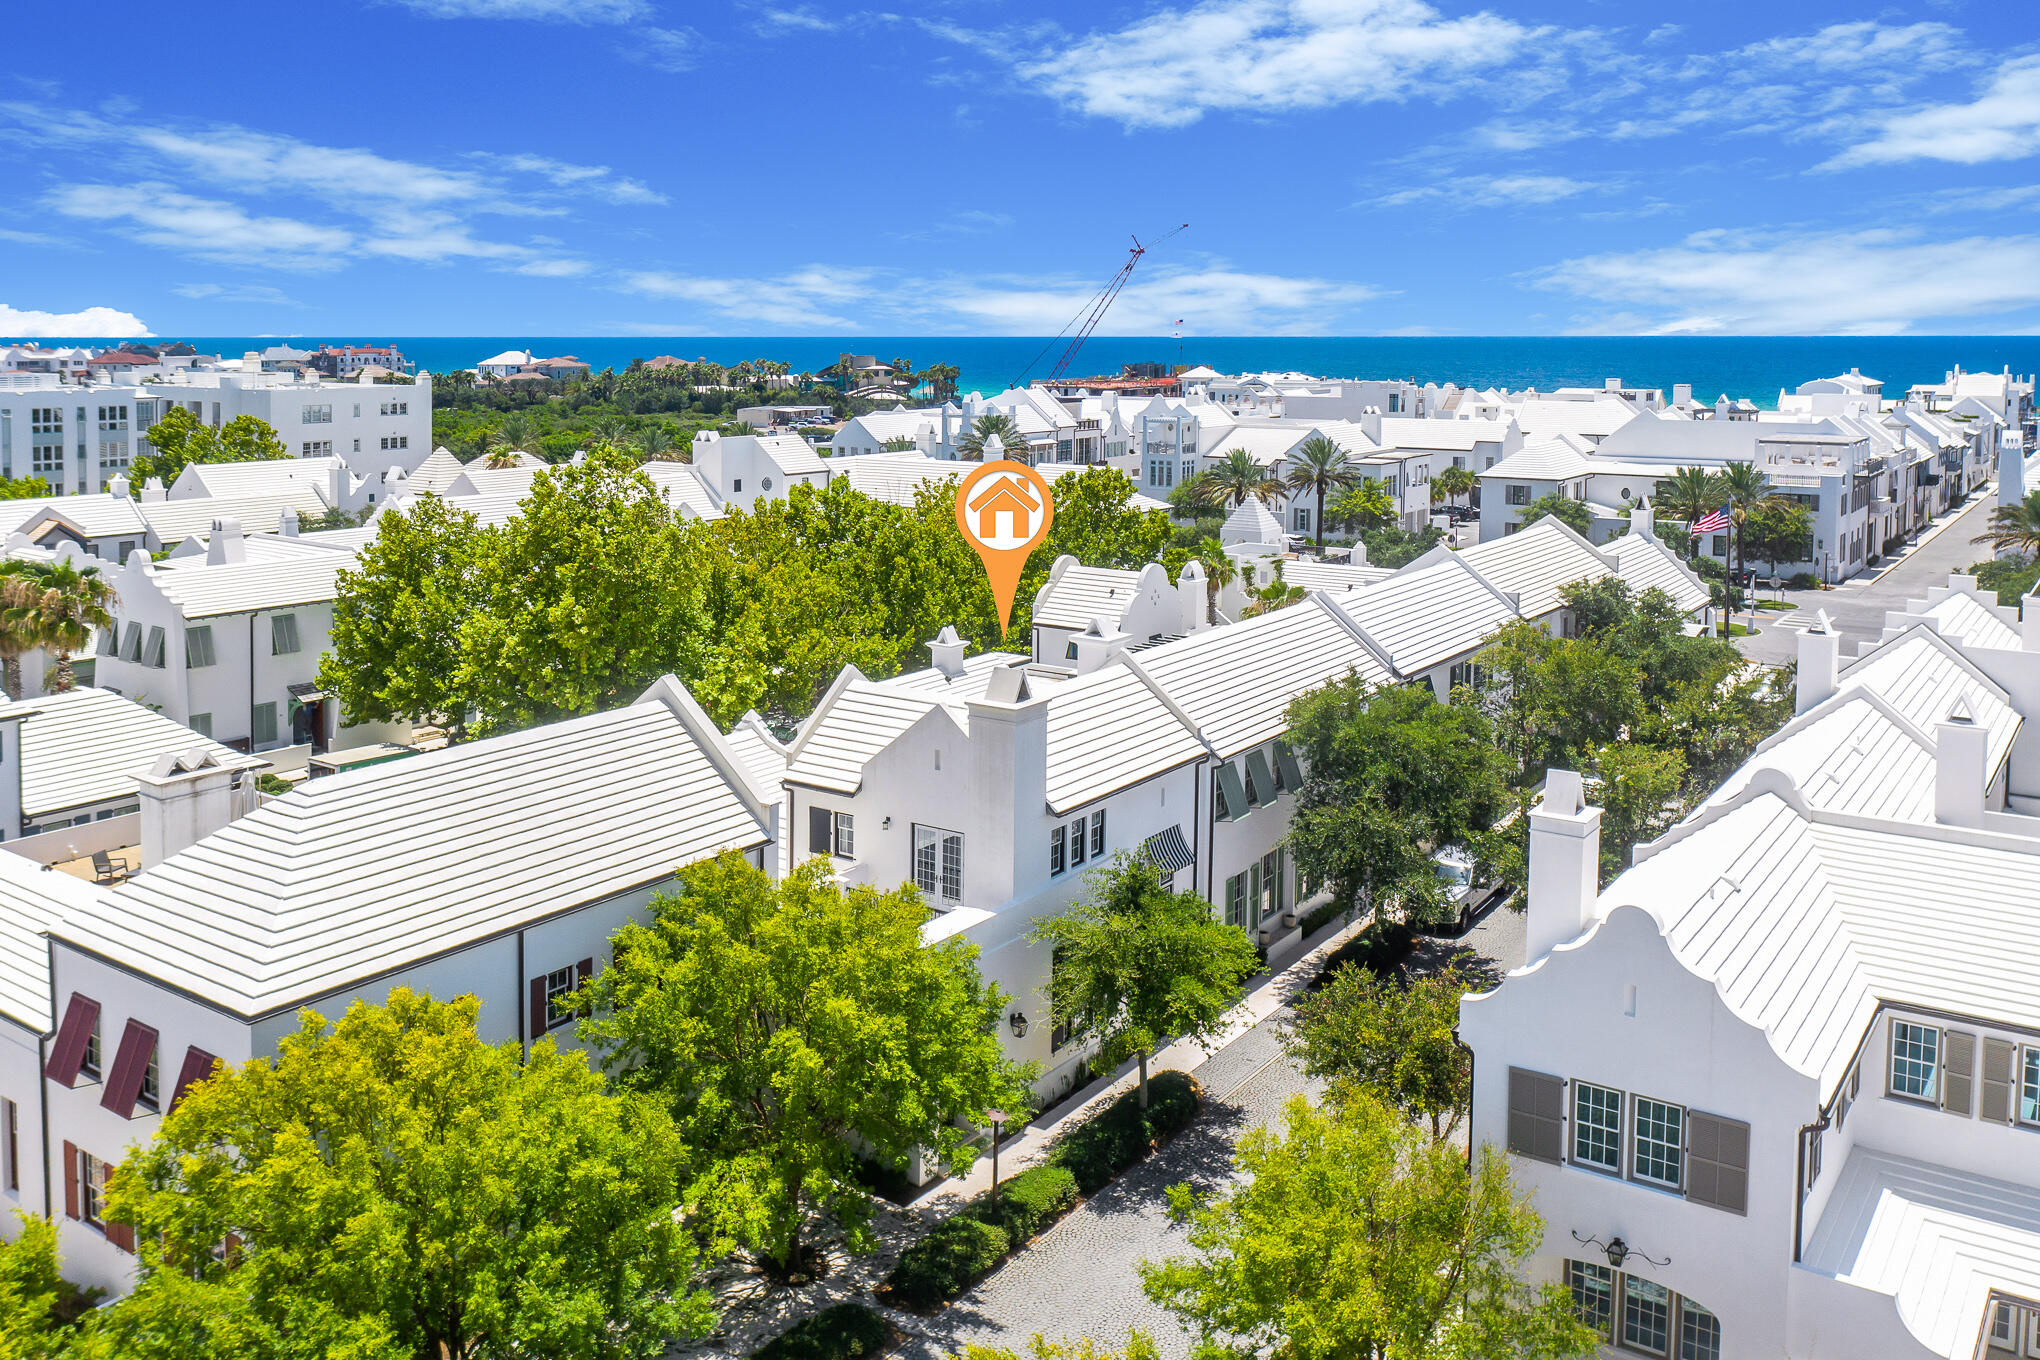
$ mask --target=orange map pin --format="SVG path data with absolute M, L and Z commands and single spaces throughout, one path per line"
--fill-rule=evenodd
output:
M 1048 481 L 1030 466 L 1010 460 L 988 461 L 963 478 L 954 503 L 959 529 L 983 561 L 1000 612 L 1002 636 L 1008 626 L 1018 582 L 1029 554 L 1046 539 L 1054 518 L 1053 496 Z

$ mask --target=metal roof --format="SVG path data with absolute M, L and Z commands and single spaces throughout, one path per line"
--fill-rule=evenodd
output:
M 335 551 L 324 553 L 306 551 L 292 557 L 214 565 L 196 559 L 168 568 L 148 564 L 146 578 L 187 620 L 329 602 L 337 596 L 337 574 L 358 564 L 352 552 Z M 132 575 L 119 583 L 121 590 L 133 589 Z
M 30 530 L 37 524 L 56 516 L 76 527 L 84 537 L 93 539 L 129 535 L 141 536 L 148 529 L 137 502 L 128 498 L 99 493 L 40 500 L 0 503 L 0 529 L 7 533 Z
M 1823 701 L 1760 744 L 1750 758 L 1708 800 L 1711 804 L 1732 801 L 1763 768 L 1784 772 L 1812 807 L 1924 824 L 1934 821 L 1936 764 L 1933 738 L 1903 718 L 1873 691 L 1851 687 Z
M 1456 554 L 1448 553 L 1428 567 L 1416 562 L 1366 589 L 1323 596 L 1344 612 L 1389 659 L 1400 675 L 1412 676 L 1478 649 L 1497 629 L 1518 617 L 1514 607 Z
M 1518 596 L 1518 610 L 1523 617 L 1535 619 L 1562 607 L 1561 588 L 1571 583 L 1598 580 L 1617 573 L 1609 560 L 1555 517 L 1546 516 L 1515 533 L 1467 547 L 1459 555 L 1499 590 Z
M 105 893 L 93 914 L 67 919 L 61 937 L 243 1016 L 256 1017 L 303 1004 L 550 916 L 662 880 L 681 867 L 724 849 L 757 847 L 768 835 L 756 803 L 728 774 L 738 763 L 676 683 L 666 681 L 627 707 L 313 780 Z M 668 684 L 682 699 L 660 697 Z
M 2019 630 L 2003 618 L 2000 613 L 1971 594 L 1957 591 L 1949 594 L 1920 612 L 1938 621 L 1941 634 L 1976 647 L 2019 651 L 2022 642 Z
M 1095 617 L 1116 625 L 1137 595 L 1141 572 L 1136 570 L 1092 567 L 1071 563 L 1044 585 L 1036 595 L 1031 621 L 1038 626 L 1082 630 Z
M 48 870 L 31 859 L 0 851 L 0 1011 L 37 1033 L 49 1033 L 55 1027 L 49 946 L 44 934 L 64 915 L 92 909 L 102 895 L 99 889 L 69 874 Z
M 1386 579 L 1394 574 L 1393 569 L 1301 560 L 1285 560 L 1280 563 L 1285 584 L 1302 589 L 1336 592 L 1358 589 Z
M 277 533 L 286 509 L 294 510 L 302 520 L 322 515 L 328 507 L 317 489 L 309 482 L 287 482 L 271 494 L 227 498 L 201 497 L 138 503 L 139 513 L 159 539 L 166 545 L 208 533 L 216 521 L 231 518 L 238 521 L 245 535 Z
M 1661 590 L 1671 597 L 1681 613 L 1691 613 L 1709 603 L 1711 594 L 1703 580 L 1656 537 L 1632 532 L 1611 540 L 1600 548 L 1601 553 L 1614 559 L 1617 573 L 1637 596 L 1652 588 Z
M 1892 641 L 1881 643 L 1849 665 L 1838 677 L 1838 687 L 1860 686 L 1877 692 L 1918 729 L 1929 734 L 1945 718 L 1958 697 L 1967 705 L 1971 718 L 1990 732 L 1986 770 L 1995 771 L 2006 759 L 2023 722 L 2020 713 L 2011 706 L 2006 692 L 1970 664 L 1951 643 L 1921 624 Z
M 94 688 L 80 688 L 26 702 L 0 702 L 0 718 L 26 713 L 21 726 L 21 812 L 30 821 L 59 812 L 136 794 L 135 775 L 147 773 L 161 755 L 201 749 L 213 755 L 220 765 L 232 768 L 267 768 L 265 760 L 235 752 L 118 694 Z
M 1118 663 L 1055 687 L 1048 701 L 1046 745 L 1046 802 L 1059 815 L 1204 755 L 1204 746 L 1133 668 Z M 1143 654 L 1143 666 L 1155 654 Z

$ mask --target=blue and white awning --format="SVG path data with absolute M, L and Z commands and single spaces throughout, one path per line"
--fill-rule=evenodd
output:
M 1194 856 L 1178 824 L 1145 839 L 1142 846 L 1143 853 L 1166 877 L 1194 863 Z

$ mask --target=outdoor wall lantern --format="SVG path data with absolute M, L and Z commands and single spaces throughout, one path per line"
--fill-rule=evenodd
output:
M 891 828 L 893 819 L 889 816 L 885 816 L 882 820 L 881 825 L 881 830 L 888 830 Z
M 1012 1032 L 1016 1038 L 1024 1037 L 1029 1026 L 1029 1021 L 1023 1012 L 1015 1011 L 1009 1017 L 1009 1022 Z
M 1605 1243 L 1594 1237 L 1584 1237 L 1575 1230 L 1571 1234 L 1574 1240 L 1582 1244 L 1602 1248 L 1611 1267 L 1619 1270 L 1631 1256 L 1639 1257 L 1655 1267 L 1662 1268 L 1669 1266 L 1670 1258 L 1660 1261 L 1628 1246 L 1618 1234 Z

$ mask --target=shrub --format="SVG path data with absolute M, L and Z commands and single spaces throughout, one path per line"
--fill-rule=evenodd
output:
M 884 1283 L 898 1301 L 913 1308 L 929 1308 L 952 1299 L 996 1266 L 1010 1248 L 1010 1239 L 1004 1229 L 963 1212 L 947 1219 L 906 1250 Z
M 1332 921 L 1345 913 L 1348 907 L 1335 900 L 1317 907 L 1303 917 L 1300 924 L 1300 932 L 1303 937 L 1307 938 Z
M 1158 1141 L 1172 1135 L 1191 1121 L 1201 1101 L 1193 1079 L 1179 1072 L 1165 1072 L 1150 1078 L 1150 1105 L 1143 1118 L 1137 1089 L 1124 1094 L 1101 1113 L 1063 1135 L 1050 1155 L 1050 1164 L 1067 1168 L 1084 1194 L 1092 1194 L 1147 1154 Z
M 1820 584 L 1818 576 L 1811 572 L 1801 572 L 1790 577 L 1786 583 L 1788 588 L 1798 590 L 1817 589 Z
M 969 1211 L 974 1216 L 1003 1228 L 1015 1248 L 1022 1245 L 1040 1233 L 1075 1205 L 1078 1195 L 1076 1180 L 1068 1169 L 1048 1164 L 1023 1171 L 1000 1185 L 996 1202 L 988 1194 L 975 1202 Z
M 756 1360 L 863 1360 L 878 1353 L 890 1339 L 889 1325 L 877 1314 L 859 1304 L 847 1302 L 832 1307 L 785 1332 L 754 1353 Z

